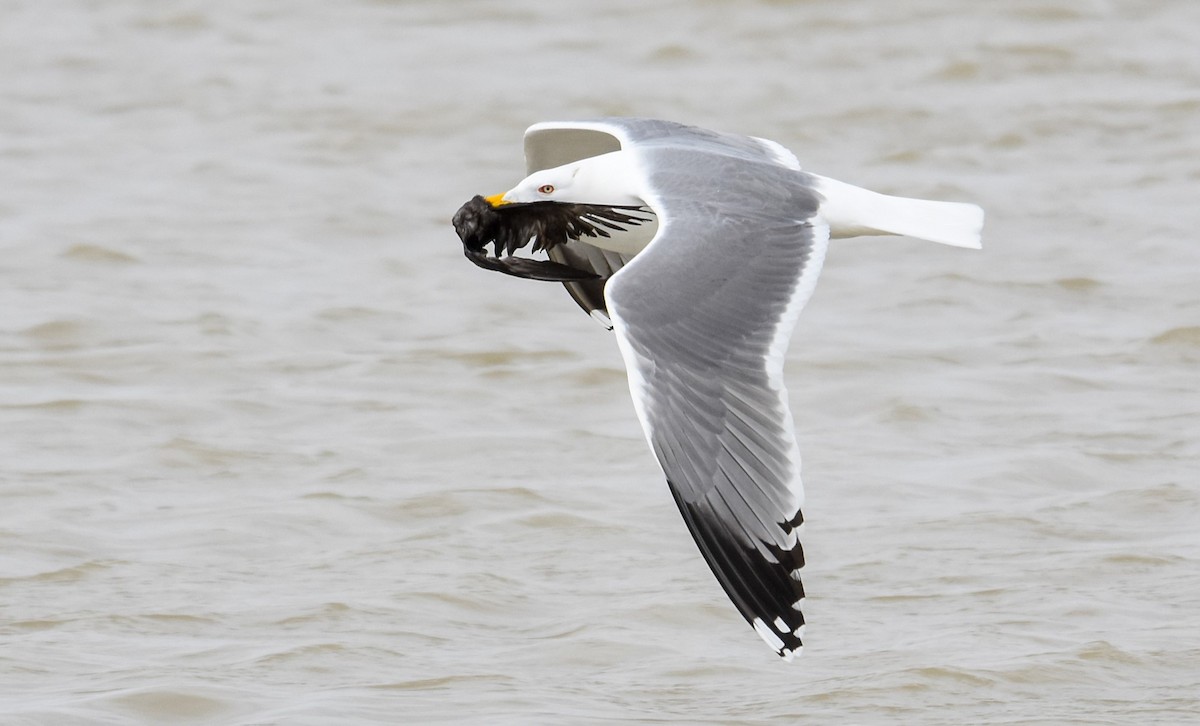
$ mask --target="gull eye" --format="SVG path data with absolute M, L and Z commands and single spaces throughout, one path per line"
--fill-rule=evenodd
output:
M 539 193 L 548 195 L 554 192 L 555 188 L 552 184 L 544 184 L 538 188 Z

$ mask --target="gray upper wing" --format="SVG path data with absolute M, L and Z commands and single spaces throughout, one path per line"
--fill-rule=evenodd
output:
M 648 439 L 687 524 L 710 567 L 743 616 L 780 655 L 788 658 L 799 649 L 803 618 L 798 605 L 804 594 L 797 570 L 804 564 L 796 530 L 802 522 L 799 456 L 782 376 L 783 354 L 796 319 L 818 276 L 828 238 L 828 228 L 813 219 L 820 200 L 803 173 L 736 155 L 699 153 L 687 146 L 643 149 L 654 199 L 647 199 L 659 215 L 660 229 L 655 240 L 608 283 L 606 296 L 630 376 L 631 390 Z
M 568 122 L 545 122 L 533 125 L 526 132 L 524 141 L 527 173 L 549 168 L 623 148 L 664 145 L 778 165 L 796 170 L 800 167 L 793 154 L 775 142 L 754 137 L 719 132 L 665 120 L 622 117 L 610 117 Z

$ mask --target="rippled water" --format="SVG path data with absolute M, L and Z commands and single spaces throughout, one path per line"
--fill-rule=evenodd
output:
M 2 723 L 652 723 L 1187 723 L 1200 708 L 1200 585 L 1199 206 L 1200 6 L 1188 0 L 1016 0 L 1004 3 L 636 2 L 111 2 L 0 1 L 0 709 Z M 636 428 L 615 343 L 557 288 L 482 272 L 464 261 L 447 219 L 464 199 L 505 189 L 522 174 L 520 132 L 532 121 L 606 114 L 652 115 L 773 138 L 795 150 L 807 169 L 886 192 L 980 202 L 990 213 L 982 254 L 899 239 L 839 241 L 794 340 L 787 373 L 806 467 L 808 635 L 804 657 L 788 666 L 773 656 L 738 616 L 696 552 Z

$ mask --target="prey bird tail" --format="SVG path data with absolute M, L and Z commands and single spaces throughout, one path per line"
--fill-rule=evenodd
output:
M 881 194 L 828 178 L 812 175 L 817 180 L 816 189 L 824 198 L 819 211 L 830 226 L 831 237 L 840 238 L 868 235 L 902 235 L 958 247 L 980 249 L 984 212 L 975 204 L 922 200 Z

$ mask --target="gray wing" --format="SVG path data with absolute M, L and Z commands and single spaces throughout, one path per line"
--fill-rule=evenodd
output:
M 570 122 L 545 122 L 533 125 L 525 132 L 526 174 L 628 147 L 661 144 L 679 148 L 799 169 L 795 156 L 775 142 L 760 138 L 722 133 L 669 121 L 616 117 Z M 550 250 L 549 259 L 580 269 L 594 271 L 601 279 L 593 281 L 563 283 L 571 297 L 587 312 L 611 328 L 604 302 L 604 288 L 608 278 L 629 261 L 631 257 L 599 249 L 584 242 L 573 242 Z
M 599 279 L 563 283 L 568 292 L 584 311 L 596 318 L 608 328 L 612 328 L 604 299 L 604 290 L 608 279 L 632 259 L 632 256 L 602 249 L 581 241 L 571 241 L 551 248 L 547 253 L 550 259 L 582 270 L 589 270 L 599 275 Z
M 525 133 L 524 140 L 527 174 L 605 153 L 635 146 L 665 145 L 778 165 L 795 170 L 800 168 L 794 155 L 778 143 L 761 138 L 719 132 L 674 122 L 654 119 L 611 117 L 579 121 L 543 122 L 530 126 Z
M 799 454 L 783 381 L 783 358 L 795 321 L 819 274 L 828 240 L 828 228 L 813 219 L 820 200 L 802 173 L 740 159 L 667 148 L 646 151 L 654 206 L 661 222 L 658 237 L 607 284 L 608 305 L 628 371 L 636 410 L 681 512 L 701 552 L 736 607 L 778 654 L 789 660 L 801 647 L 803 590 L 798 571 L 804 561 L 797 531 L 803 520 Z

